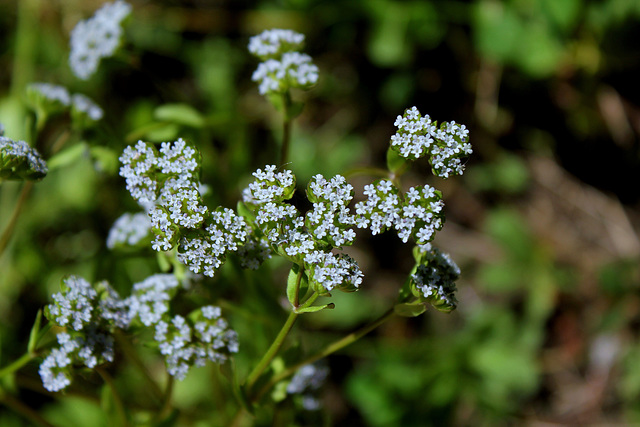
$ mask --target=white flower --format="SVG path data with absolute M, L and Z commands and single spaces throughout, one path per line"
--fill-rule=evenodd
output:
M 139 213 L 133 214 L 129 213 L 125 213 L 115 221 L 109 232 L 106 243 L 108 248 L 112 249 L 118 245 L 134 246 L 147 236 L 149 235 L 151 224 L 149 216 L 145 213 Z
M 102 58 L 112 56 L 119 45 L 122 32 L 121 23 L 131 12 L 131 6 L 123 0 L 118 0 L 112 3 L 106 3 L 97 11 L 92 18 L 79 22 L 72 31 L 70 39 L 71 50 L 69 60 L 72 71 L 79 79 L 86 80 L 95 72 Z
M 414 160 L 427 155 L 433 171 L 438 176 L 446 178 L 452 175 L 461 175 L 464 171 L 464 165 L 460 159 L 472 154 L 472 148 L 468 142 L 469 132 L 464 125 L 460 125 L 453 122 L 443 122 L 439 129 L 428 115 L 422 116 L 415 106 L 410 109 L 405 110 L 404 116 L 398 116 L 394 124 L 399 129 L 391 138 L 391 147 L 403 157 Z
M 28 84 L 27 90 L 33 91 L 35 92 L 49 101 L 53 102 L 57 102 L 65 106 L 69 106 L 71 102 L 71 98 L 69 92 L 65 87 L 48 83 L 39 82 L 35 83 Z
M 249 52 L 263 59 L 267 57 L 283 53 L 283 51 L 297 50 L 301 48 L 305 38 L 303 34 L 297 33 L 291 30 L 279 29 L 266 30 L 262 33 L 251 38 L 248 47 Z
M 96 121 L 100 120 L 103 116 L 103 110 L 92 100 L 88 97 L 82 94 L 73 94 L 71 98 L 71 104 L 74 109 L 79 112 L 86 114 L 91 120 Z
M 285 92 L 292 88 L 308 89 L 318 81 L 318 68 L 312 62 L 311 56 L 298 52 L 304 40 L 304 35 L 288 30 L 273 29 L 265 31 L 259 35 L 251 38 L 249 45 L 249 51 L 263 60 L 252 75 L 252 80 L 258 82 L 260 94 L 265 95 L 269 93 Z

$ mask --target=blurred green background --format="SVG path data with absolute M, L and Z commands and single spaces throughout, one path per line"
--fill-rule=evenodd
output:
M 426 162 L 417 162 L 405 182 L 412 185 L 427 182 L 443 191 L 448 221 L 435 242 L 461 266 L 458 310 L 449 315 L 431 311 L 415 319 L 395 319 L 354 345 L 328 358 L 331 375 L 321 394 L 324 412 L 292 414 L 282 402 L 274 413 L 258 417 L 257 424 L 394 426 L 586 424 L 640 423 L 640 271 L 640 189 L 640 84 L 640 1 L 518 0 L 437 1 L 433 0 L 134 1 L 124 52 L 102 63 L 97 74 L 85 83 L 74 78 L 68 66 L 68 36 L 75 24 L 100 8 L 101 1 L 0 0 L 0 121 L 11 139 L 26 139 L 29 113 L 24 102 L 24 86 L 34 80 L 59 84 L 92 97 L 107 112 L 100 130 L 70 139 L 69 153 L 32 192 L 7 251 L 0 258 L 0 367 L 23 355 L 36 311 L 47 303 L 65 274 L 79 274 L 92 281 L 107 279 L 125 296 L 133 283 L 159 270 L 152 252 L 112 254 L 104 246 L 109 227 L 122 213 L 137 210 L 118 174 L 118 153 L 138 139 L 163 142 L 180 136 L 194 140 L 204 155 L 203 181 L 213 188 L 207 203 L 233 207 L 253 169 L 277 161 L 281 119 L 249 79 L 257 64 L 246 49 L 248 38 L 268 28 L 289 28 L 306 34 L 306 49 L 320 69 L 320 82 L 311 92 L 294 94 L 307 105 L 294 126 L 290 167 L 302 186 L 314 173 L 337 174 L 358 166 L 383 166 L 395 116 L 414 105 L 435 119 L 465 123 L 475 150 L 464 176 L 446 181 L 431 176 Z M 410 250 L 391 235 L 362 237 L 351 251 L 367 277 L 359 294 L 337 295 L 337 309 L 303 317 L 297 327 L 308 332 L 296 338 L 307 352 L 366 322 L 389 306 L 412 264 Z M 237 274 L 230 267 L 201 290 L 199 297 L 224 297 L 239 309 L 228 318 L 240 334 L 239 366 L 243 369 L 276 332 L 280 321 L 268 318 L 285 292 L 281 281 L 267 286 L 270 310 L 242 299 L 237 289 L 266 275 Z M 101 425 L 99 397 L 90 391 L 101 382 L 91 376 L 80 393 L 52 397 L 41 390 L 35 362 L 2 386 L 56 425 Z M 220 402 L 229 390 L 214 381 L 214 367 L 176 386 L 175 405 L 205 425 L 224 425 Z M 47 159 L 65 129 L 64 116 L 51 120 L 38 141 L 31 141 Z M 0 186 L 0 231 L 7 225 L 22 184 L 7 181 Z M 24 425 L 25 420 L 0 406 L 0 425 Z M 189 105 L 194 110 L 177 116 L 175 104 Z M 368 181 L 352 179 L 357 192 Z M 279 274 L 279 264 L 265 266 Z M 260 314 L 269 319 L 255 326 Z

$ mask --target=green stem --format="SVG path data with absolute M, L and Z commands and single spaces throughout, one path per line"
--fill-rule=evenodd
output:
M 0 390 L 0 402 L 2 403 L 17 413 L 23 416 L 29 420 L 32 424 L 45 427 L 55 427 L 47 421 L 34 410 L 12 396 L 6 393 L 2 390 Z
M 33 181 L 27 181 L 24 185 L 21 192 L 17 203 L 15 207 L 12 215 L 4 231 L 0 237 L 0 256 L 2 255 L 8 244 L 15 227 L 17 220 L 27 198 L 32 189 L 33 185 Z
M 151 392 L 152 396 L 157 403 L 161 403 L 164 402 L 165 395 L 153 378 L 152 378 L 145 365 L 139 357 L 132 345 L 126 337 L 119 333 L 115 333 L 115 338 L 119 347 L 120 347 L 125 354 L 132 362 L 141 373 Z
M 349 170 L 344 174 L 345 178 L 349 178 L 355 176 L 367 175 L 372 176 L 383 178 L 389 178 L 390 174 L 389 170 L 379 168 L 367 167 L 362 167 L 360 168 L 354 168 Z
M 121 398 L 110 375 L 101 367 L 97 367 L 96 370 L 98 373 L 109 387 L 111 391 L 118 420 L 118 425 L 125 427 L 129 426 L 129 425 L 123 403 Z
M 299 270 L 296 279 L 295 295 L 294 300 L 294 309 L 298 308 L 299 304 L 300 284 L 303 276 L 304 270 L 304 264 L 300 266 L 299 265 Z
M 173 390 L 174 382 L 174 377 L 170 375 L 169 376 L 165 390 L 163 394 L 162 403 L 161 407 L 157 414 L 155 418 L 154 424 L 158 424 L 168 416 L 171 410 L 171 398 Z
M 283 344 L 286 337 L 292 328 L 299 314 L 292 311 L 286 321 L 282 328 L 274 340 L 272 344 L 260 361 L 249 375 L 246 381 L 245 390 L 248 396 L 252 388 L 258 379 L 277 354 Z
M 355 342 L 393 317 L 395 313 L 392 307 L 376 320 L 361 328 L 338 340 L 329 345 L 319 352 L 309 357 L 295 365 L 288 368 L 273 377 L 252 399 L 252 401 L 257 401 L 269 390 L 279 382 L 298 371 L 302 366 L 313 363 Z
M 9 365 L 1 369 L 0 370 L 0 379 L 7 375 L 11 374 L 21 368 L 37 356 L 35 352 L 31 353 L 26 353 L 16 360 Z
M 284 118 L 283 123 L 283 135 L 281 155 L 280 161 L 280 165 L 283 166 L 287 162 L 290 143 L 291 133 L 291 127 L 292 121 L 290 117 L 290 111 L 292 102 L 291 97 L 288 91 L 283 94 L 283 114 Z

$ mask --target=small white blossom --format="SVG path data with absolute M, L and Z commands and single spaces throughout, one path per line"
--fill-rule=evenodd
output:
M 82 94 L 73 94 L 71 97 L 71 104 L 72 108 L 76 111 L 84 114 L 92 120 L 95 121 L 102 119 L 103 115 L 103 110 L 92 100 L 88 97 Z

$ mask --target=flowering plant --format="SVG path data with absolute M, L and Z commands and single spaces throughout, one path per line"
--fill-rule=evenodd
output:
M 238 422 L 267 401 L 267 394 L 284 386 L 288 395 L 317 390 L 329 371 L 320 360 L 351 343 L 394 316 L 418 316 L 430 306 L 446 313 L 456 308 L 455 282 L 461 272 L 452 259 L 430 244 L 445 221 L 443 193 L 426 184 L 404 189 L 402 178 L 413 162 L 425 156 L 434 174 L 445 179 L 464 172 L 464 159 L 472 153 L 467 127 L 452 122 L 438 124 L 412 106 L 396 119 L 397 133 L 390 137 L 386 170 L 381 170 L 361 189 L 348 182 L 356 173 L 327 176 L 317 173 L 306 183 L 298 183 L 290 157 L 292 121 L 302 112 L 302 103 L 292 100 L 295 90 L 308 90 L 318 83 L 319 69 L 302 50 L 304 36 L 291 30 L 271 29 L 249 39 L 248 50 L 261 60 L 251 79 L 258 84 L 258 91 L 282 112 L 283 132 L 279 161 L 257 168 L 234 206 L 206 204 L 207 187 L 203 182 L 201 141 L 181 137 L 158 144 L 141 140 L 127 146 L 119 156 L 119 173 L 130 196 L 139 205 L 139 212 L 124 213 L 114 222 L 105 243 L 109 250 L 132 254 L 149 248 L 157 253 L 157 270 L 141 281 L 117 284 L 101 280 L 93 284 L 79 275 L 65 276 L 43 312 L 48 323 L 44 328 L 38 315 L 26 356 L 2 371 L 3 376 L 16 371 L 30 360 L 40 358 L 39 372 L 44 388 L 50 392 L 66 391 L 87 371 L 96 371 L 109 386 L 120 422 L 128 423 L 145 409 L 125 408 L 108 368 L 118 363 L 118 352 L 126 353 L 150 385 L 149 391 L 160 403 L 156 422 L 168 421 L 173 379 L 184 380 L 193 368 L 215 363 L 228 373 L 235 393 Z M 303 355 L 278 368 L 290 334 L 298 317 L 334 308 L 333 294 L 337 291 L 353 293 L 367 287 L 367 272 L 360 267 L 355 253 L 348 250 L 367 229 L 373 236 L 390 230 L 414 248 L 415 264 L 384 315 L 318 352 Z M 234 329 L 233 310 L 197 293 L 203 287 L 215 287 L 227 264 L 237 271 L 245 269 L 271 273 L 276 259 L 290 271 L 276 293 L 287 300 L 283 308 L 288 316 L 280 330 L 248 373 L 234 370 L 234 355 L 242 354 L 242 333 Z M 106 4 L 90 19 L 79 22 L 71 34 L 70 68 L 79 79 L 88 80 L 96 71 L 102 58 L 112 56 L 124 41 L 122 25 L 133 8 L 120 0 Z M 70 127 L 80 134 L 91 131 L 108 114 L 85 94 L 70 94 L 65 87 L 40 82 L 27 87 L 27 100 L 37 120 L 32 134 L 35 142 L 53 114 L 68 114 Z M 0 136 L 0 179 L 44 179 L 48 168 L 40 153 L 25 143 Z M 140 361 L 135 346 L 150 348 L 164 363 L 168 377 L 166 390 L 162 390 Z M 319 405 L 312 395 L 306 395 L 303 406 L 316 409 Z M 48 159 L 54 165 L 61 165 L 60 156 Z M 294 203 L 303 192 L 307 201 Z

